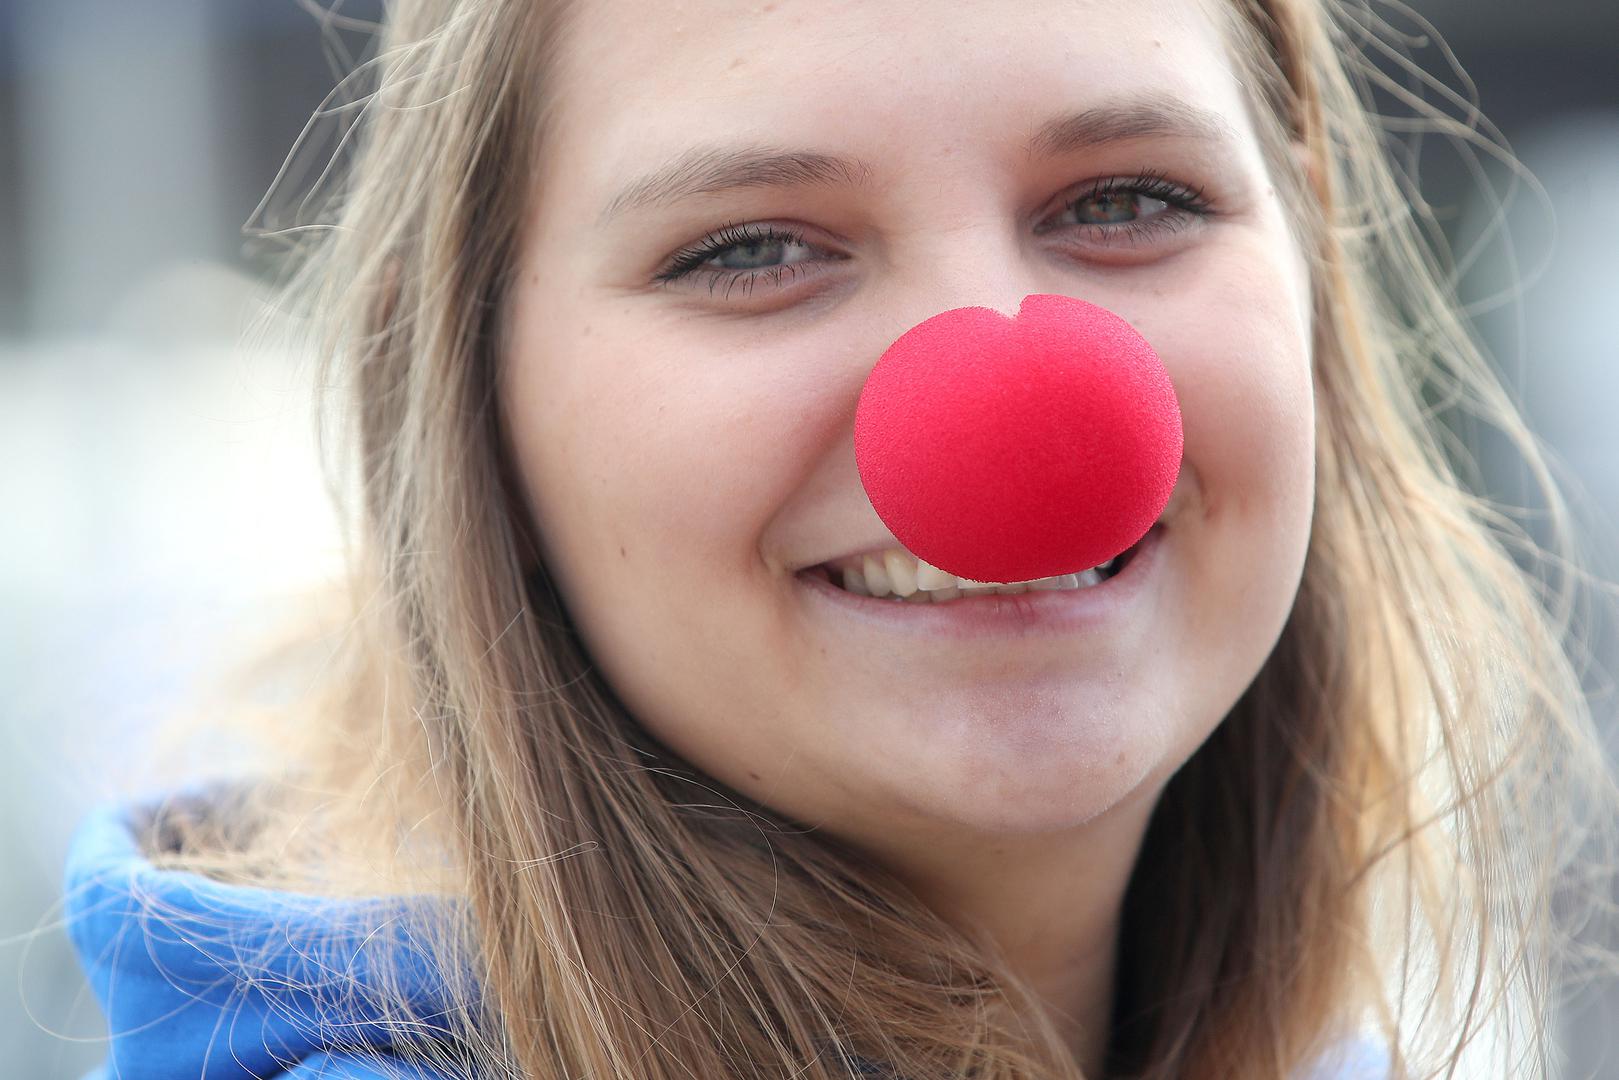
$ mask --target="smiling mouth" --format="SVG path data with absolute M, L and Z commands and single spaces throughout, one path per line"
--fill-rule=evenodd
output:
M 1082 591 L 1104 583 L 1122 572 L 1148 538 L 1161 531 L 1163 525 L 1157 524 L 1135 544 L 1104 564 L 1083 571 L 1008 585 L 993 585 L 968 581 L 951 576 L 942 578 L 937 572 L 923 575 L 920 582 L 914 568 L 915 559 L 907 557 L 913 568 L 908 568 L 897 552 L 889 553 L 887 559 L 870 557 L 862 567 L 837 567 L 823 563 L 800 572 L 803 576 L 820 578 L 847 593 L 894 602 L 921 603 L 962 602 L 985 597 L 1015 595 L 1030 591 Z

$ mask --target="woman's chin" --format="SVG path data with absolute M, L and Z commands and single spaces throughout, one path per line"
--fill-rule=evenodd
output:
M 887 777 L 885 786 L 923 815 L 953 820 L 964 827 L 998 833 L 1035 833 L 1082 826 L 1139 792 L 1149 777 L 1173 771 L 1156 750 L 1169 741 L 1119 717 L 1066 711 L 1021 714 L 1009 709 L 992 715 L 979 714 L 937 734 L 915 750 L 904 772 Z

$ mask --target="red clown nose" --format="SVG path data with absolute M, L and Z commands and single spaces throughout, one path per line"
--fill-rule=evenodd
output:
M 1063 295 L 1027 295 L 1014 319 L 982 306 L 947 310 L 912 327 L 888 348 L 868 376 L 857 405 L 853 442 L 860 479 L 879 517 L 908 552 L 939 568 L 975 582 L 1008 583 L 1072 573 L 1105 563 L 1141 539 L 1163 512 L 1177 480 L 1184 445 L 1180 409 L 1169 375 L 1153 349 L 1123 318 L 1097 305 Z

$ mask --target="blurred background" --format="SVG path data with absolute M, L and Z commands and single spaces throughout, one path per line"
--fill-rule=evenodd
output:
M 237 639 L 336 566 L 337 534 L 315 461 L 301 357 L 240 338 L 277 263 L 242 233 L 300 133 L 364 39 L 294 0 L 0 0 L 0 703 L 0 1030 L 0 1076 L 76 1078 L 104 1057 L 101 1021 L 55 920 L 65 842 L 87 805 L 124 778 L 131 747 Z M 1588 554 L 1599 574 L 1617 578 L 1614 521 L 1619 503 L 1619 139 L 1619 4 L 1611 0 L 1416 0 L 1410 9 L 1375 2 L 1370 11 L 1411 36 L 1405 52 L 1443 86 L 1424 86 L 1390 57 L 1380 61 L 1392 82 L 1375 93 L 1402 168 L 1443 229 L 1474 321 L 1535 429 L 1562 464 L 1592 530 Z M 1466 81 L 1451 69 L 1446 46 L 1476 85 L 1477 100 L 1539 186 L 1473 147 L 1412 130 L 1409 92 L 1465 118 Z M 1562 1021 L 1570 1077 L 1619 1077 L 1619 1056 L 1608 1048 L 1619 992 L 1602 983 L 1579 996 Z M 1600 621 L 1582 627 L 1580 646 L 1594 658 L 1593 694 L 1618 670 L 1615 627 Z M 1525 489 L 1500 447 L 1483 438 L 1478 448 L 1492 496 L 1522 504 Z M 343 18 L 375 19 L 380 0 L 342 5 Z M 1612 693 L 1595 702 L 1612 731 Z M 1444 42 L 1420 34 L 1426 18 Z

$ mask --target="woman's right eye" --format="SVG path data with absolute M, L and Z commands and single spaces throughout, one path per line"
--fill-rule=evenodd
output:
M 745 283 L 750 293 L 759 276 L 769 276 L 773 285 L 807 271 L 804 264 L 814 261 L 810 253 L 816 250 L 804 241 L 801 233 L 768 225 L 739 227 L 727 225 L 689 248 L 675 254 L 667 267 L 653 278 L 660 286 L 688 277 L 709 279 L 711 293 L 721 284 L 726 284 L 726 296 L 735 285 Z

